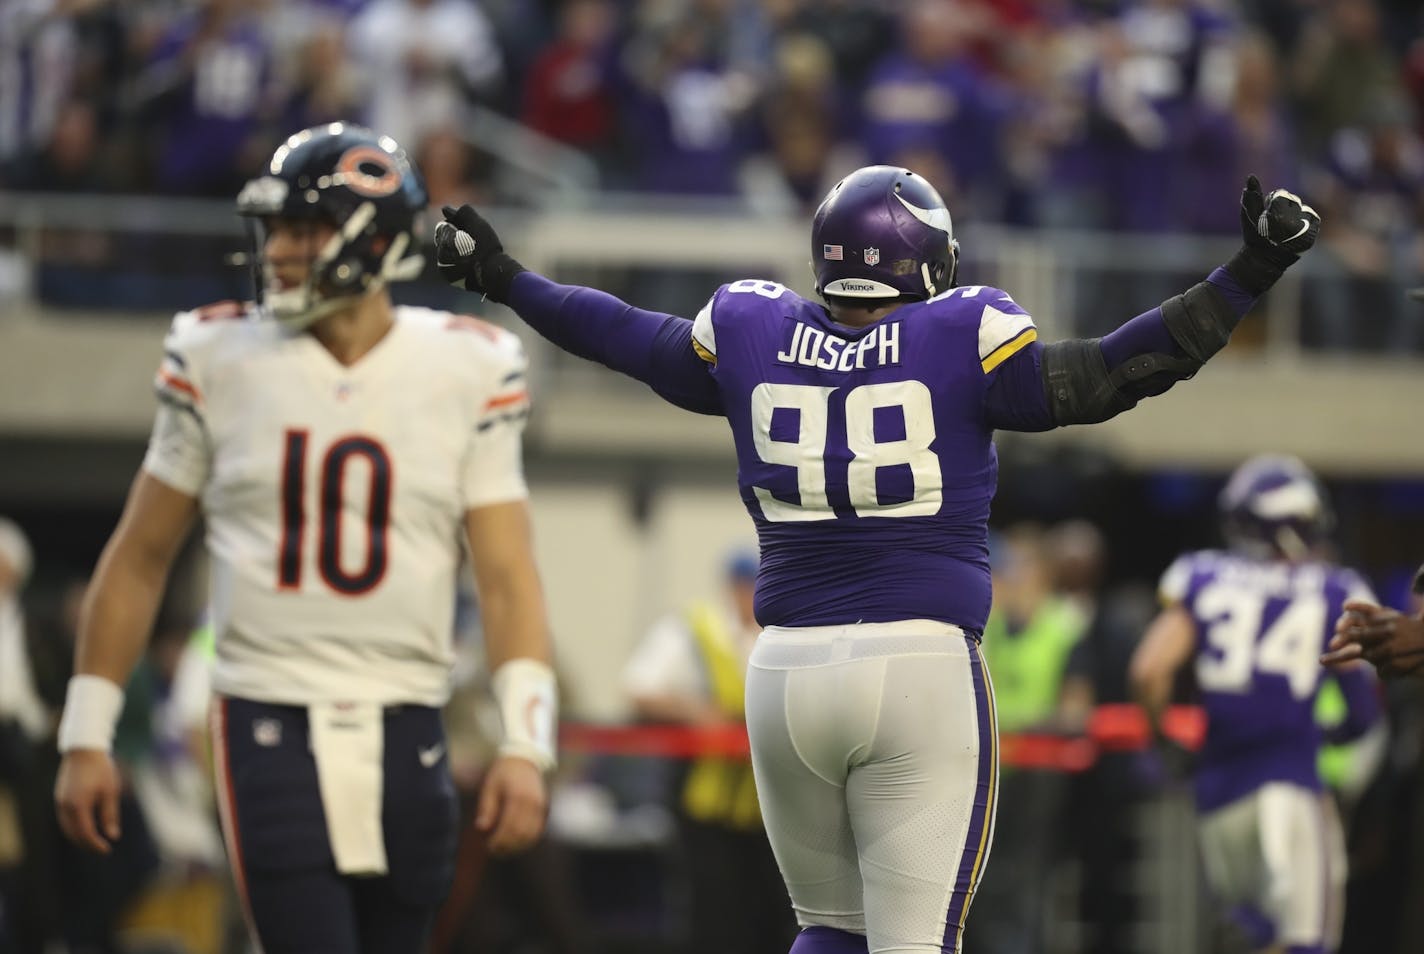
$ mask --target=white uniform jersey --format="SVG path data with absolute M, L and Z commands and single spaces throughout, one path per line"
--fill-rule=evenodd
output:
M 234 302 L 176 316 L 156 382 L 161 405 L 143 468 L 162 482 L 200 499 L 212 561 L 211 606 L 217 638 L 216 692 L 283 705 L 349 701 L 440 706 L 448 697 L 455 587 L 466 510 L 527 497 L 521 462 L 521 435 L 528 408 L 523 351 L 516 337 L 482 321 L 419 308 L 397 307 L 393 329 L 351 368 L 341 365 L 312 335 L 291 333 L 275 322 L 258 320 Z

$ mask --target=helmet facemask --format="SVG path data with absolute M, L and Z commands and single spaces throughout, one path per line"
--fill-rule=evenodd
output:
M 354 305 L 360 298 L 381 288 L 390 282 L 414 279 L 423 270 L 424 258 L 420 253 L 407 254 L 411 244 L 410 232 L 402 232 L 389 239 L 373 232 L 375 209 L 371 202 L 361 204 L 325 241 L 308 263 L 306 277 L 294 287 L 281 289 L 274 264 L 266 258 L 265 247 L 270 228 L 265 220 L 249 219 L 253 246 L 254 280 L 258 294 L 257 300 L 272 317 L 295 330 L 304 329 L 324 316 Z
M 275 152 L 266 175 L 248 182 L 237 198 L 237 212 L 251 223 L 254 277 L 258 300 L 266 312 L 289 327 L 300 329 L 333 312 L 353 306 L 360 298 L 384 287 L 388 283 L 416 278 L 424 267 L 424 256 L 413 250 L 415 222 L 427 200 L 424 184 L 396 142 L 351 124 L 333 123 L 295 133 Z M 272 221 L 279 220 L 328 222 L 335 230 L 310 259 L 304 279 L 293 287 L 282 289 L 275 266 L 265 256 Z

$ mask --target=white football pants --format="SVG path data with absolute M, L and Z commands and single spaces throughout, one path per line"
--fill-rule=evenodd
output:
M 753 651 L 747 676 L 746 713 L 754 770 L 766 828 L 800 924 L 866 934 L 870 951 L 957 952 L 968 907 L 990 851 L 997 798 L 997 738 L 992 687 L 978 643 L 947 623 L 911 621 L 826 627 L 767 627 Z
M 1343 829 L 1330 794 L 1283 782 L 1267 783 L 1253 793 L 1201 817 L 1198 828 L 1208 882 L 1216 898 L 1228 905 L 1247 905 L 1274 924 L 1277 944 L 1335 950 L 1340 946 L 1347 867 Z

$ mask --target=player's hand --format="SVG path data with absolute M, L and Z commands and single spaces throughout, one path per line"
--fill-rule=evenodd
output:
M 1296 195 L 1284 189 L 1277 189 L 1265 195 L 1256 176 L 1250 175 L 1247 180 L 1241 196 L 1241 222 L 1244 242 L 1249 247 L 1275 257 L 1290 256 L 1287 265 L 1313 246 L 1320 231 L 1321 223 L 1319 215 Z
M 1248 177 L 1241 196 L 1240 211 L 1243 247 L 1225 266 L 1248 294 L 1258 296 L 1268 290 L 1295 261 L 1316 242 L 1321 224 L 1318 214 L 1293 193 L 1279 188 L 1265 195 L 1257 178 L 1253 175 Z
M 467 204 L 457 209 L 447 205 L 442 208 L 444 219 L 435 228 L 436 264 L 441 277 L 454 286 L 484 295 L 498 302 L 506 300 L 510 284 L 522 267 L 505 253 L 501 241 L 492 226 L 471 206 Z
M 110 853 L 113 842 L 120 838 L 119 801 L 121 782 L 117 768 L 111 756 L 104 751 L 75 749 L 65 754 L 58 772 L 55 789 L 55 800 L 59 824 L 67 837 L 81 847 L 100 854 Z
M 1374 665 L 1382 677 L 1394 677 L 1411 673 L 1424 667 L 1424 620 L 1362 601 L 1348 601 L 1336 625 L 1335 633 L 1328 646 L 1328 652 L 1321 657 L 1322 664 L 1332 668 L 1342 668 L 1361 658 Z
M 542 834 L 548 807 L 548 797 L 543 773 L 534 763 L 522 757 L 509 755 L 498 757 L 490 767 L 481 787 L 475 821 L 476 828 L 488 835 L 489 850 L 496 855 L 514 853 L 530 847 Z

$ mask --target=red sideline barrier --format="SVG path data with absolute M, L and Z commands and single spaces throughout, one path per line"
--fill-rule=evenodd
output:
M 1098 705 L 1088 720 L 1084 734 L 1016 733 L 1003 735 L 1000 740 L 1000 763 L 1019 767 L 1075 772 L 1091 767 L 1101 752 L 1138 751 L 1152 742 L 1146 715 L 1139 707 L 1129 704 Z M 746 757 L 749 751 L 745 728 L 736 724 L 708 727 L 661 725 L 605 725 L 565 722 L 560 726 L 560 748 L 570 753 L 688 758 L 706 755 Z M 1163 715 L 1163 733 L 1190 750 L 1198 749 L 1205 734 L 1205 716 L 1198 707 L 1173 706 Z

